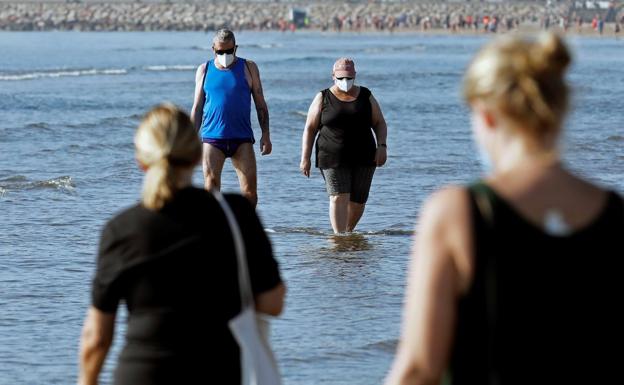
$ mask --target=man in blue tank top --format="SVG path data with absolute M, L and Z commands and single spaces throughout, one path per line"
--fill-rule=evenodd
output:
M 238 176 L 242 194 L 248 198 L 255 207 L 257 203 L 257 181 L 256 162 L 253 146 L 255 142 L 250 120 L 251 104 L 251 97 L 253 97 L 262 134 L 260 141 L 261 155 L 269 155 L 272 150 L 269 129 L 269 117 L 268 108 L 264 98 L 258 67 L 254 62 L 236 56 L 237 45 L 232 31 L 222 29 L 217 32 L 213 40 L 214 59 L 200 65 L 197 70 L 194 102 L 191 114 L 195 127 L 200 134 L 203 144 L 203 171 L 206 189 L 220 188 L 222 171 L 226 157 L 230 157 Z

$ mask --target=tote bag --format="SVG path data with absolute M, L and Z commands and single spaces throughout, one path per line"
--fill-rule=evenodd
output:
M 281 378 L 272 351 L 268 342 L 268 333 L 269 327 L 268 320 L 260 315 L 256 314 L 255 309 L 243 239 L 235 217 L 224 197 L 218 190 L 211 191 L 225 214 L 234 242 L 237 257 L 238 277 L 241 299 L 241 313 L 229 321 L 229 327 L 239 345 L 241 353 L 241 375 L 242 385 L 281 385 Z

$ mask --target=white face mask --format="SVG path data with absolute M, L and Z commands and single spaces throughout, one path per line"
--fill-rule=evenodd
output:
M 491 174 L 493 171 L 493 164 L 489 155 L 486 150 L 481 147 L 482 146 L 477 145 L 477 149 L 478 159 L 484 174 L 487 175 Z
M 354 79 L 347 79 L 345 78 L 341 80 L 336 78 L 335 82 L 336 86 L 343 92 L 347 92 L 353 87 L 354 83 Z
M 223 67 L 227 67 L 234 62 L 234 55 L 232 54 L 224 54 L 220 55 L 217 55 L 217 62 Z

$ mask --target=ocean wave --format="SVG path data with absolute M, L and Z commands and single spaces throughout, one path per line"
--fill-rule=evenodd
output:
M 50 127 L 48 123 L 44 122 L 38 122 L 36 123 L 30 123 L 25 125 L 24 128 L 31 129 L 49 129 Z
M 294 58 L 288 58 L 277 60 L 271 60 L 262 62 L 263 65 L 274 64 L 280 64 L 297 63 L 304 62 L 307 64 L 317 63 L 321 63 L 326 64 L 328 62 L 330 66 L 336 58 L 331 57 L 317 56 L 304 56 L 306 57 Z
M 194 70 L 198 67 L 195 65 L 153 65 L 151 66 L 147 66 L 143 67 L 145 70 L 150 71 L 189 71 Z
M 125 75 L 128 71 L 125 69 L 116 69 L 112 68 L 108 69 L 98 69 L 92 68 L 90 69 L 61 69 L 45 70 L 21 73 L 0 73 L 0 81 L 10 81 L 31 80 L 43 78 L 79 77 L 82 76 L 113 75 Z
M 362 232 L 361 234 L 365 235 L 384 236 L 410 236 L 413 234 L 413 230 L 393 229 L 385 229 L 383 230 Z
M 624 141 L 624 136 L 616 135 L 612 135 L 614 136 L 610 136 L 606 139 L 609 141 L 619 142 Z
M 3 196 L 6 192 L 13 191 L 17 191 L 37 189 L 54 189 L 67 192 L 71 192 L 75 189 L 75 185 L 71 176 L 63 176 L 51 179 L 30 181 L 25 176 L 18 175 L 0 180 L 0 188 L 3 192 Z
M 398 339 L 388 339 L 384 340 L 375 342 L 367 344 L 361 348 L 366 351 L 373 350 L 378 350 L 383 351 L 388 353 L 392 353 L 396 351 L 396 348 L 398 344 Z
M 259 43 L 261 44 L 244 44 L 240 46 L 243 48 L 254 48 L 267 49 L 280 48 L 284 46 L 282 44 L 274 43 L 263 43 L 265 44 Z
M 193 50 L 207 51 L 212 50 L 212 47 L 210 46 L 191 46 L 190 48 Z
M 397 229 L 386 229 L 370 231 L 357 231 L 350 233 L 341 234 L 335 235 L 333 232 L 325 231 L 319 229 L 303 227 L 279 227 L 267 228 L 264 230 L 269 233 L 301 234 L 324 236 L 334 236 L 347 238 L 351 237 L 374 236 L 410 236 L 413 234 L 413 230 Z
M 381 47 L 365 48 L 363 52 L 370 53 L 379 53 L 392 52 L 413 51 L 424 52 L 427 48 L 423 45 L 403 45 L 399 46 L 393 46 Z

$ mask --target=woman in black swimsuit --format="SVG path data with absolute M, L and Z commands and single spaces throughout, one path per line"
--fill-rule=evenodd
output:
M 112 342 L 116 315 L 120 301 L 124 301 L 128 311 L 126 338 L 115 372 L 115 384 L 195 384 L 212 383 L 240 385 L 239 349 L 228 327 L 228 321 L 240 312 L 240 298 L 234 245 L 225 216 L 218 203 L 209 192 L 190 186 L 193 169 L 201 159 L 201 146 L 189 117 L 173 105 L 161 105 L 150 111 L 140 124 L 135 137 L 136 157 L 145 174 L 142 202 L 123 211 L 107 223 L 102 232 L 96 270 L 92 288 L 92 305 L 88 311 L 83 330 L 81 343 L 79 384 L 83 385 L 96 384 L 103 364 Z M 282 310 L 285 289 L 268 240 L 250 202 L 239 195 L 225 195 L 238 221 L 245 243 L 252 287 L 257 311 L 277 316 Z

